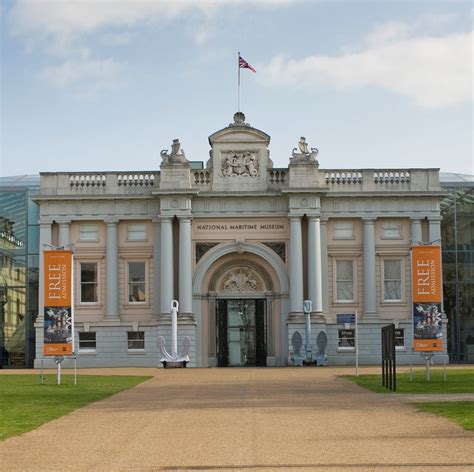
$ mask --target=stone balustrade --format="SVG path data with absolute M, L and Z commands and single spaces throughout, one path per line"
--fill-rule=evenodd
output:
M 325 180 L 326 184 L 362 184 L 362 173 L 359 171 L 352 171 L 346 170 L 348 171 L 325 172 Z
M 339 192 L 349 193 L 366 192 L 394 192 L 417 191 L 421 192 L 440 191 L 438 169 L 319 169 L 314 187 L 328 193 Z M 130 194 L 139 195 L 149 195 L 152 189 L 160 189 L 160 171 L 141 171 L 139 172 L 112 172 L 42 173 L 41 195 L 126 195 Z M 287 168 L 272 168 L 267 170 L 267 189 L 274 191 L 288 189 L 290 175 Z M 212 169 L 202 169 L 200 170 L 191 170 L 191 177 L 192 187 L 201 191 L 212 191 Z
M 207 189 L 205 190 L 210 189 L 211 179 L 212 175 L 211 171 L 203 169 L 204 170 L 196 170 L 192 171 L 193 176 L 192 181 L 192 185 L 197 187 L 200 188 Z

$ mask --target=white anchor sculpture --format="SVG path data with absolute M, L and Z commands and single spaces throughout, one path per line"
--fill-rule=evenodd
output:
M 172 364 L 168 367 L 185 367 L 189 360 L 190 337 L 186 336 L 183 341 L 183 348 L 180 354 L 177 353 L 177 319 L 179 304 L 177 300 L 173 300 L 171 304 L 172 330 L 172 354 L 168 353 L 165 347 L 166 341 L 161 335 L 158 339 L 158 347 L 162 357 L 161 357 L 160 361 L 166 369 L 167 364 Z

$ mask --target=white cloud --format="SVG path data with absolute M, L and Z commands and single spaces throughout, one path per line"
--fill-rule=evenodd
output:
M 40 75 L 41 79 L 56 87 L 63 87 L 83 81 L 88 81 L 93 82 L 101 88 L 108 87 L 116 82 L 115 80 L 123 66 L 110 58 L 101 60 L 91 59 L 87 57 L 65 60 L 63 63 L 57 66 L 47 67 Z
M 334 56 L 311 56 L 298 60 L 277 56 L 266 65 L 260 65 L 258 79 L 262 85 L 278 87 L 295 87 L 309 90 L 320 88 L 322 84 L 344 89 L 352 89 L 369 86 L 375 86 L 413 99 L 420 105 L 427 108 L 436 108 L 465 102 L 472 99 L 473 32 L 446 35 L 438 37 L 408 37 L 411 29 L 400 24 L 389 24 L 382 28 L 378 28 L 368 36 L 365 49 L 359 52 L 348 52 Z
M 146 23 L 162 24 L 192 13 L 200 13 L 202 22 L 198 24 L 194 35 L 195 41 L 199 44 L 206 42 L 212 35 L 212 23 L 218 10 L 227 6 L 243 6 L 264 7 L 290 4 L 299 0 L 262 0 L 258 1 L 238 0 L 85 0 L 17 0 L 7 11 L 7 22 L 10 34 L 23 40 L 30 51 L 36 49 L 50 56 L 62 58 L 62 64 L 48 67 L 40 74 L 41 78 L 53 85 L 62 86 L 82 80 L 90 82 L 95 80 L 104 85 L 107 78 L 113 81 L 114 75 L 120 68 L 120 64 L 111 59 L 91 58 L 92 51 L 82 45 L 91 34 L 97 34 L 98 41 L 93 42 L 96 50 L 100 45 L 119 46 L 128 43 L 136 35 L 134 29 Z

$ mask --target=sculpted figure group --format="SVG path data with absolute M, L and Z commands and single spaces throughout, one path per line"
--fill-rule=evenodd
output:
M 222 165 L 222 175 L 226 177 L 235 176 L 247 176 L 254 177 L 258 176 L 258 162 L 255 153 L 247 151 L 242 153 L 229 153 L 226 157 Z

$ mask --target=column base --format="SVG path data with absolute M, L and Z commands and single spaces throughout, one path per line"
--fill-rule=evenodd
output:
M 379 317 L 378 313 L 374 312 L 369 312 L 363 314 L 362 320 L 366 322 L 369 321 L 380 321 L 380 317 Z
M 304 315 L 303 312 L 290 312 L 288 315 L 287 322 L 290 323 L 304 323 L 305 321 Z
M 326 323 L 326 318 L 323 312 L 321 311 L 319 312 L 312 312 L 311 315 L 311 322 L 318 323 Z

